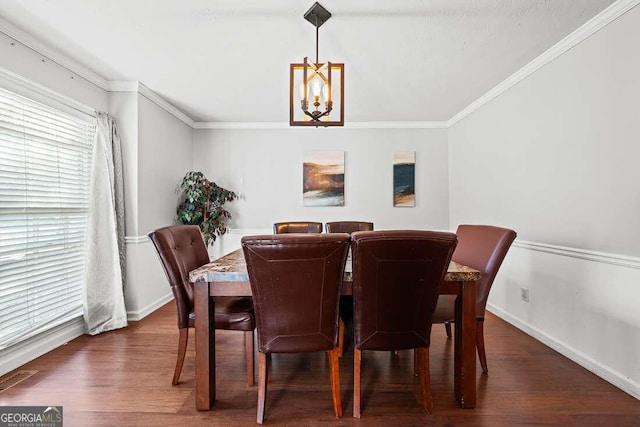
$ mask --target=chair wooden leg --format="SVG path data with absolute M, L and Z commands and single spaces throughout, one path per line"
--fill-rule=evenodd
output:
M 433 407 L 433 402 L 431 390 L 430 377 L 429 354 L 429 347 L 422 347 L 417 349 L 418 353 L 418 362 L 420 366 L 420 374 L 419 378 L 421 389 L 422 405 L 423 409 L 427 414 L 431 414 Z
M 268 371 L 267 354 L 260 352 L 258 354 L 258 391 L 257 414 L 257 424 L 263 424 L 264 418 L 266 395 L 267 389 Z
M 244 331 L 245 345 L 246 369 L 247 379 L 247 383 L 249 387 L 254 386 L 254 331 Z
M 476 325 L 476 343 L 477 351 L 481 366 L 484 374 L 488 374 L 488 370 L 485 350 L 483 330 L 484 319 L 478 319 Z
M 179 381 L 185 357 L 187 347 L 188 339 L 188 328 L 179 329 L 179 344 L 177 357 L 172 384 L 173 385 L 177 385 Z
M 361 350 L 354 347 L 354 384 L 353 407 L 353 417 L 357 418 L 361 418 Z
M 420 373 L 420 367 L 418 361 L 418 354 L 417 349 L 414 349 L 413 355 L 414 363 L 414 376 L 418 376 Z
M 452 337 L 451 324 L 451 322 L 445 322 L 444 324 L 447 337 L 450 338 Z
M 339 323 L 338 342 L 338 357 L 342 357 L 344 348 L 344 342 L 345 326 L 344 322 L 340 317 L 339 319 Z
M 332 398 L 333 402 L 334 410 L 336 417 L 341 417 L 343 412 L 342 408 L 340 390 L 339 360 L 339 348 L 328 351 L 330 370 L 330 376 L 332 392 Z

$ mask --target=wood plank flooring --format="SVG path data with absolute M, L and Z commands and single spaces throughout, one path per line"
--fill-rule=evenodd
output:
M 362 416 L 360 420 L 352 418 L 353 349 L 348 346 L 340 363 L 341 381 L 344 415 L 340 420 L 333 416 L 327 359 L 324 353 L 305 355 L 273 355 L 268 387 L 265 424 L 276 426 L 361 426 L 508 426 L 531 425 L 592 426 L 640 426 L 640 402 L 489 313 L 484 329 L 490 375 L 483 375 L 478 364 L 478 391 L 477 408 L 464 410 L 457 407 L 453 395 L 453 341 L 447 339 L 442 325 L 434 325 L 430 355 L 434 410 L 432 415 L 424 415 L 418 402 L 419 390 L 417 379 L 412 375 L 413 355 L 408 350 L 393 358 L 388 352 L 364 352 L 362 376 Z M 175 304 L 171 302 L 141 321 L 131 323 L 128 328 L 93 337 L 83 336 L 25 365 L 19 369 L 39 370 L 37 374 L 0 394 L 0 405 L 63 405 L 65 426 L 236 426 L 255 425 L 257 388 L 246 386 L 243 333 L 217 332 L 218 400 L 212 412 L 195 411 L 194 382 L 194 341 L 190 340 L 180 385 L 170 386 L 176 356 L 178 333 L 176 325 Z

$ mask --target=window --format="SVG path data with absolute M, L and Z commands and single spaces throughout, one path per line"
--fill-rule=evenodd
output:
M 85 229 L 88 207 L 91 153 L 95 130 L 95 119 L 87 115 L 85 120 L 0 88 L 0 350 L 82 314 Z

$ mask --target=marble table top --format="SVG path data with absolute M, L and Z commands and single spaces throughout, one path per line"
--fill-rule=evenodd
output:
M 190 272 L 189 277 L 190 282 L 247 282 L 249 281 L 242 249 L 239 249 L 200 267 Z M 477 281 L 480 277 L 480 272 L 474 269 L 452 261 L 449 266 L 444 281 Z M 351 260 L 349 256 L 345 269 L 345 281 L 351 281 Z

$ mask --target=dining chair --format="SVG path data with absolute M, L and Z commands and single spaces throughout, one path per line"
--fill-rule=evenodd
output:
M 189 272 L 209 262 L 209 255 L 200 230 L 197 225 L 178 225 L 160 228 L 148 234 L 155 247 L 172 291 L 177 308 L 179 335 L 179 342 L 177 359 L 172 384 L 176 385 L 179 381 L 185 357 L 188 342 L 189 328 L 194 328 L 195 324 L 194 301 L 194 293 L 193 284 L 189 282 Z M 215 297 L 215 329 L 231 330 L 244 332 L 247 385 L 254 386 L 254 335 L 255 323 L 252 297 Z
M 357 232 L 352 235 L 354 318 L 354 382 L 353 417 L 361 417 L 361 376 L 362 354 L 364 350 L 391 351 L 395 350 L 414 349 L 419 375 L 422 409 L 430 414 L 433 407 L 430 382 L 429 351 L 432 316 L 436 305 L 440 288 L 457 242 L 456 234 L 430 231 L 398 231 L 379 231 Z
M 339 333 L 339 347 L 340 349 L 339 356 L 342 356 L 344 347 L 345 326 L 351 330 L 352 329 L 353 309 L 353 297 L 350 295 L 342 295 L 340 298 L 340 303 L 339 310 L 340 314 Z M 375 228 L 373 222 L 353 221 L 337 221 L 335 222 L 329 222 L 325 224 L 325 229 L 326 233 L 347 233 L 351 234 L 357 231 L 371 231 Z
M 348 233 L 350 234 L 356 231 L 370 231 L 374 230 L 374 225 L 372 222 L 352 221 L 337 221 L 335 222 L 327 222 L 325 225 L 325 229 L 326 233 Z
M 322 222 L 317 222 L 296 221 L 292 222 L 284 222 L 274 223 L 274 234 L 299 233 L 322 233 Z
M 512 243 L 517 236 L 516 232 L 510 229 L 486 225 L 465 225 L 458 225 L 456 233 L 458 240 L 458 244 L 452 258 L 456 262 L 473 268 L 481 272 L 481 277 L 476 286 L 476 346 L 481 366 L 484 373 L 488 373 L 483 332 L 485 310 L 491 286 L 506 255 Z M 443 295 L 439 297 L 434 316 L 434 323 L 444 323 L 448 337 L 451 337 L 451 324 L 454 320 L 455 295 Z
M 349 234 L 291 234 L 280 235 L 246 236 L 242 238 L 242 246 L 246 262 L 254 303 L 257 327 L 258 357 L 258 389 L 257 422 L 262 425 L 264 418 L 269 363 L 271 353 L 300 353 L 326 351 L 329 359 L 329 370 L 334 410 L 336 417 L 342 416 L 338 356 L 338 300 L 341 290 L 349 242 Z

